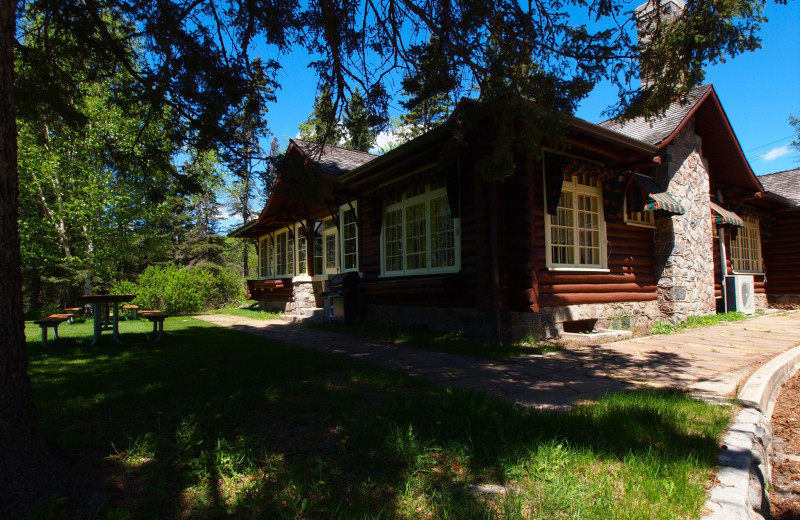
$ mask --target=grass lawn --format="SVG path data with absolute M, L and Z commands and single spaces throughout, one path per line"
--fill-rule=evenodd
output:
M 62 338 L 43 353 L 38 326 L 27 324 L 30 368 L 39 416 L 48 435 L 109 495 L 102 507 L 64 513 L 54 506 L 40 511 L 56 518 L 232 518 L 463 519 L 469 518 L 614 519 L 698 518 L 720 438 L 732 412 L 729 408 L 697 403 L 680 394 L 651 392 L 610 396 L 596 405 L 560 414 L 529 411 L 483 395 L 435 386 L 348 359 L 281 345 L 185 317 L 170 317 L 165 324 L 165 339 L 155 345 L 115 346 L 107 332 L 100 345 L 90 349 L 91 323 L 60 326 Z M 476 494 L 469 491 L 471 485 L 505 485 L 507 494 Z M 123 340 L 135 329 L 148 330 L 149 323 L 122 322 Z

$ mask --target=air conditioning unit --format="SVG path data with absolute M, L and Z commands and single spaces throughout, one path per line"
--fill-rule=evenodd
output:
M 728 311 L 739 311 L 748 314 L 753 314 L 755 310 L 754 285 L 754 279 L 753 275 L 733 275 L 725 278 L 726 285 L 727 307 Z

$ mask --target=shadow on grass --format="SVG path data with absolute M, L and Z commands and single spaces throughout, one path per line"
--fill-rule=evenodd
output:
M 262 518 L 392 518 L 424 508 L 432 517 L 492 517 L 498 507 L 465 491 L 470 484 L 488 482 L 505 483 L 512 479 L 510 468 L 531 457 L 543 444 L 560 443 L 616 461 L 632 454 L 650 454 L 662 467 L 697 459 L 704 466 L 712 466 L 718 443 L 715 436 L 727 420 L 725 413 L 701 427 L 687 426 L 684 409 L 700 405 L 677 393 L 658 393 L 604 400 L 597 406 L 556 414 L 525 409 L 475 393 L 430 385 L 399 373 L 336 356 L 293 347 L 191 320 L 171 323 L 164 340 L 156 345 L 83 347 L 79 341 L 45 353 L 30 340 L 31 370 L 39 413 L 49 436 L 62 446 L 105 460 L 105 470 L 92 477 L 111 492 L 102 514 L 124 518 L 163 516 Z M 546 358 L 555 373 L 577 360 L 567 356 L 560 360 Z

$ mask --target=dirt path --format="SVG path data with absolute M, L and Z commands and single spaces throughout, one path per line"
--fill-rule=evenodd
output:
M 774 433 L 774 444 L 775 452 L 771 457 L 773 487 L 770 491 L 770 501 L 774 520 L 800 520 L 800 371 L 783 385 L 773 411 L 771 422 Z

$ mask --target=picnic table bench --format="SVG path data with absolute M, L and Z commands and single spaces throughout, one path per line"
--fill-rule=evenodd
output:
M 49 348 L 47 341 L 47 332 L 48 328 L 53 328 L 54 339 L 59 339 L 57 330 L 59 325 L 65 321 L 71 320 L 74 314 L 54 314 L 47 317 L 35 320 L 34 323 L 40 326 L 42 333 L 42 344 L 44 348 Z
M 75 314 L 80 312 L 84 309 L 81 307 L 68 307 L 63 309 L 65 312 L 71 314 L 71 317 L 67 321 L 71 324 L 74 322 Z
M 157 310 L 145 310 L 138 313 L 152 323 L 153 323 L 153 332 L 156 336 L 152 343 L 156 343 L 162 338 L 164 321 L 168 316 L 168 314 Z

